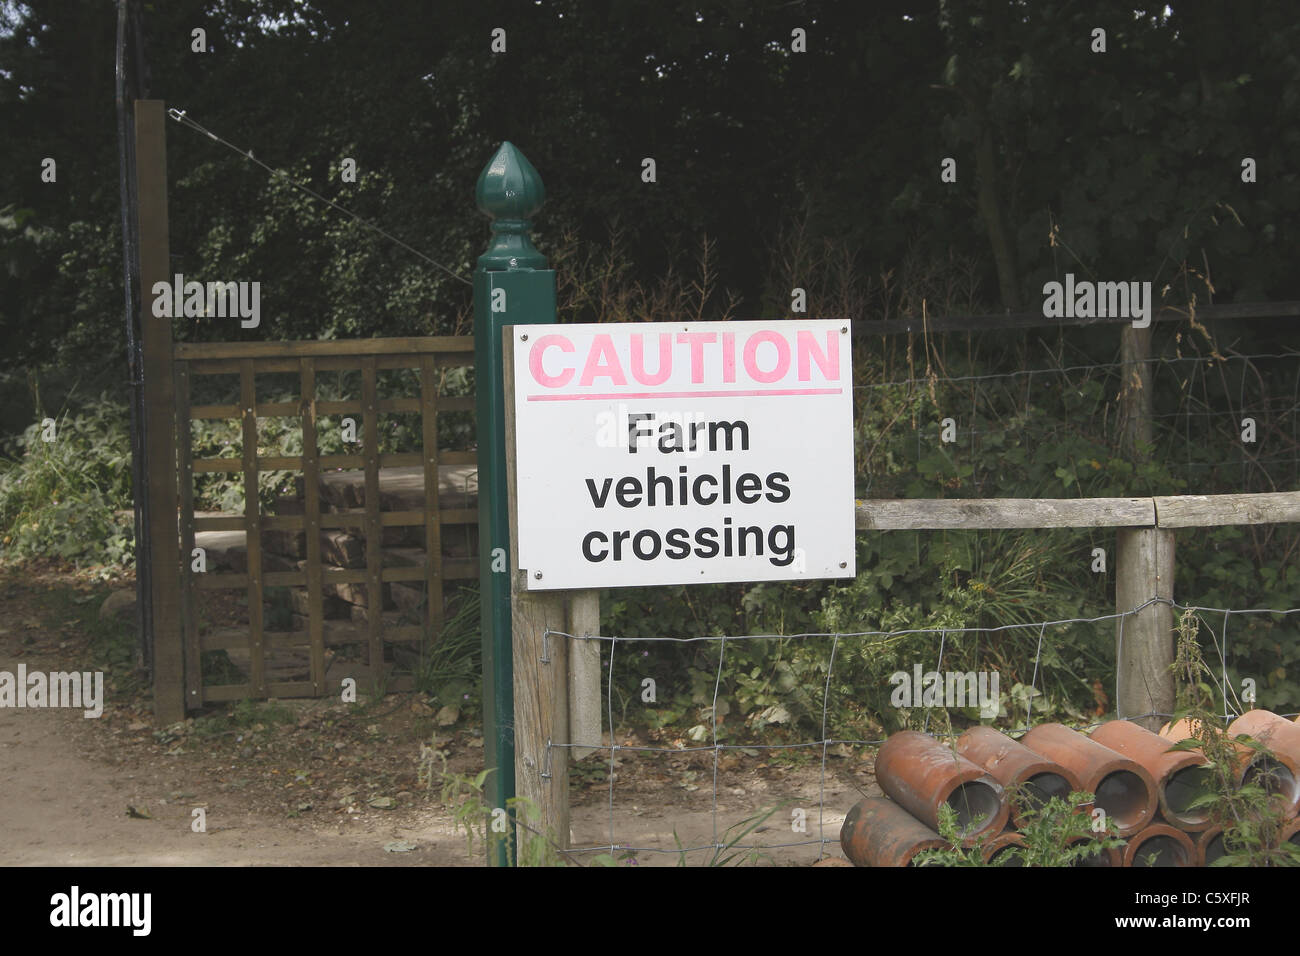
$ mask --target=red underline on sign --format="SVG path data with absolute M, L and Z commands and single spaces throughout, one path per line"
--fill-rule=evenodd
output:
M 638 399 L 707 398 L 730 397 L 799 396 L 836 395 L 844 393 L 842 388 L 802 389 L 736 390 L 622 393 L 611 393 L 568 395 L 558 395 L 546 394 L 528 396 L 527 401 L 560 401 Z

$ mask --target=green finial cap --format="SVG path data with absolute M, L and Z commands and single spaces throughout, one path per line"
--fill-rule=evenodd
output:
M 505 141 L 479 175 L 476 190 L 476 202 L 479 209 L 494 220 L 491 227 L 493 235 L 489 248 L 478 260 L 479 268 L 488 271 L 547 268 L 547 260 L 534 246 L 529 235 L 531 228 L 530 217 L 540 209 L 545 199 L 545 190 L 540 176 L 524 155 L 511 142 Z

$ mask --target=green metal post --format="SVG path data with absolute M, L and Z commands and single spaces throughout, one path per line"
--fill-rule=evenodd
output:
M 531 217 L 541 208 L 545 195 L 541 178 L 521 152 L 509 142 L 504 142 L 479 176 L 476 191 L 477 208 L 492 218 L 492 241 L 474 272 L 474 299 L 479 529 L 485 766 L 496 770 L 487 777 L 485 798 L 491 808 L 505 808 L 515 795 L 515 769 L 508 480 L 502 362 L 502 328 L 507 325 L 556 323 L 555 274 L 530 240 Z M 489 865 L 506 866 L 505 847 L 489 854 Z

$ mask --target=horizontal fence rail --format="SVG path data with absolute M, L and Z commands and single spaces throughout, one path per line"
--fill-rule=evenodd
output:
M 1172 528 L 1300 522 L 1300 492 L 1169 496 L 1142 498 L 1006 499 L 861 499 L 856 502 L 855 526 L 860 531 L 1137 527 L 1150 528 Z

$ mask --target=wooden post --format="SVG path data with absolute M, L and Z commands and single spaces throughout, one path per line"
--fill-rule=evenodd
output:
M 569 717 L 569 742 L 576 744 L 592 745 L 570 747 L 571 760 L 580 760 L 596 751 L 601 743 L 601 702 L 602 698 L 601 651 L 600 641 L 582 639 L 587 636 L 599 634 L 600 622 L 599 590 L 585 590 L 570 592 L 568 632 L 574 637 L 570 644 L 568 687 Z
M 139 240 L 141 313 L 148 492 L 151 512 L 148 551 L 140 560 L 149 562 L 152 616 L 154 720 L 161 727 L 185 718 L 184 655 L 180 602 L 181 576 L 179 545 L 177 459 L 173 417 L 175 413 L 171 318 L 153 316 L 153 284 L 170 280 L 164 102 L 159 100 L 134 101 Z
M 238 363 L 240 380 L 243 470 L 245 506 L 244 517 L 247 569 L 247 596 L 250 664 L 249 675 L 250 696 L 267 697 L 265 674 L 266 643 L 264 613 L 264 586 L 261 537 L 262 530 L 257 457 L 256 396 L 254 364 L 253 359 L 240 359 Z
M 304 511 L 303 524 L 306 547 L 310 653 L 310 674 L 315 696 L 323 696 L 325 679 L 322 563 L 320 543 L 321 531 L 320 477 L 317 420 L 315 359 L 305 355 L 300 361 L 302 460 L 304 487 Z
M 1174 699 L 1172 609 L 1165 605 L 1152 605 L 1136 615 L 1117 621 L 1117 675 L 1116 704 L 1118 716 L 1173 712 Z M 1172 598 L 1174 539 L 1170 530 L 1125 528 L 1117 532 L 1116 577 L 1116 611 L 1127 611 L 1152 597 Z M 1150 358 L 1152 327 L 1134 328 L 1130 322 L 1121 328 L 1122 420 L 1121 452 L 1136 464 L 1147 460 L 1153 437 L 1153 397 Z M 1158 717 L 1144 717 L 1136 721 L 1148 729 L 1156 732 L 1164 721 Z
M 1123 718 L 1139 715 L 1172 713 L 1175 701 L 1174 675 L 1171 670 L 1175 654 L 1173 607 L 1165 604 L 1151 604 L 1136 614 L 1130 614 L 1117 620 L 1117 716 Z M 1116 608 L 1118 613 L 1128 612 L 1153 597 L 1173 600 L 1174 532 L 1163 528 L 1120 528 L 1117 533 L 1116 576 Z M 1166 718 L 1141 717 L 1137 722 L 1148 729 L 1157 731 Z
M 548 635 L 548 631 L 566 632 L 571 620 L 565 591 L 525 591 L 526 576 L 533 571 L 518 568 L 518 537 L 511 533 L 510 544 L 515 770 L 516 795 L 533 805 L 516 808 L 516 819 L 525 821 L 565 849 L 569 847 L 568 750 L 569 734 L 568 669 L 570 642 L 567 637 Z M 515 326 L 505 326 L 502 339 L 506 462 L 510 525 L 517 528 L 517 502 L 512 334 L 526 334 Z M 516 846 L 521 850 L 536 835 L 519 825 Z
M 192 429 L 190 414 L 190 375 L 187 361 L 179 360 L 174 363 L 174 391 L 175 397 L 180 505 L 181 555 L 180 567 L 182 582 L 180 610 L 184 645 L 183 658 L 185 677 L 185 702 L 187 709 L 201 707 L 203 689 L 198 617 L 194 600 L 195 578 L 192 562 L 195 539 L 193 496 Z
M 1122 386 L 1121 390 L 1123 434 L 1121 445 L 1123 452 L 1135 462 L 1147 459 L 1142 449 L 1149 447 L 1153 440 L 1153 399 L 1150 357 L 1152 327 L 1135 328 L 1129 323 L 1121 329 Z
M 385 672 L 382 638 L 382 620 L 384 607 L 381 510 L 379 477 L 377 371 L 377 359 L 369 355 L 362 360 L 362 444 L 364 460 L 365 492 L 366 576 L 368 671 L 373 687 L 382 686 Z

